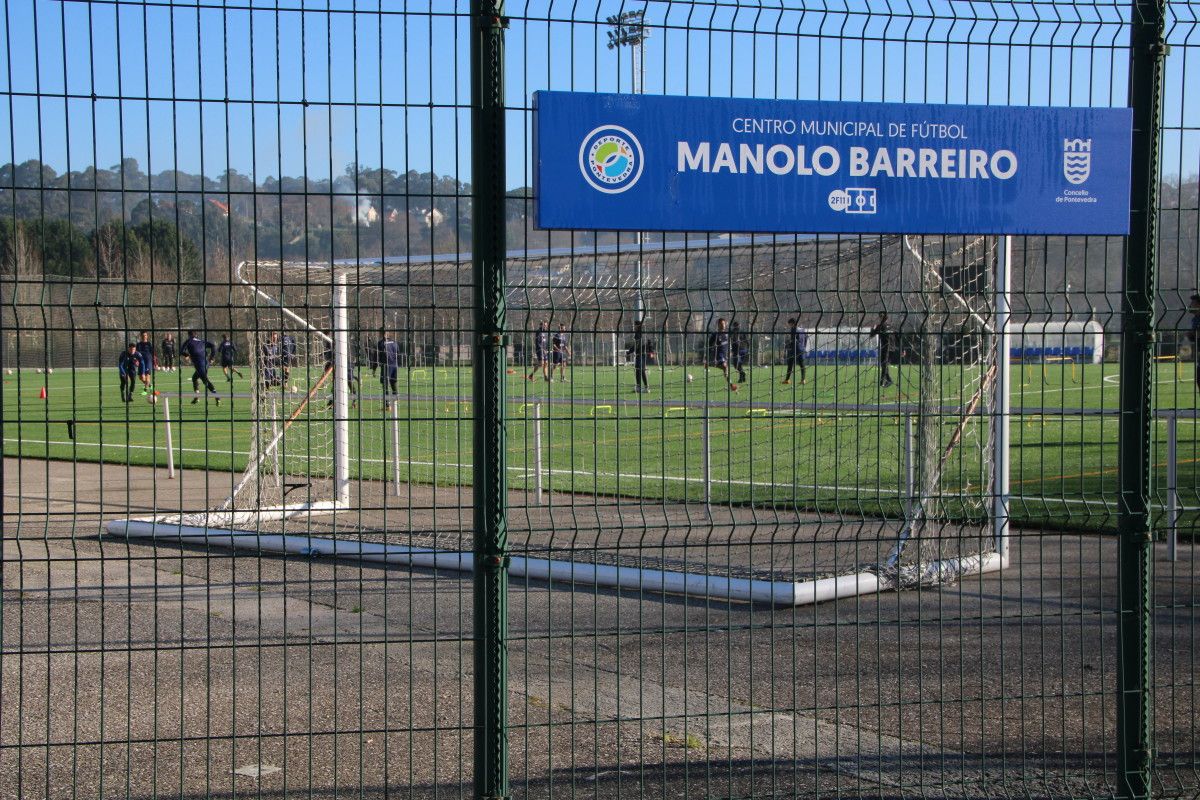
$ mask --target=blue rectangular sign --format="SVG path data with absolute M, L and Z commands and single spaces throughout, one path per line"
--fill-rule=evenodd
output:
M 1128 234 L 1132 112 L 1123 108 L 1051 108 L 794 101 L 550 92 L 535 94 L 535 137 L 537 224 L 543 229 L 574 229 L 822 233 L 997 234 Z

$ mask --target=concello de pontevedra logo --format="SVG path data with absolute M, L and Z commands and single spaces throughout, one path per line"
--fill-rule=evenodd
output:
M 1072 184 L 1077 185 L 1084 183 L 1090 175 L 1092 139 L 1064 139 L 1063 170 L 1065 178 Z
M 611 194 L 623 192 L 632 187 L 639 179 L 644 165 L 641 145 L 637 138 L 625 128 L 614 125 L 604 125 L 594 129 L 583 138 L 579 153 L 579 166 L 586 180 L 598 191 Z

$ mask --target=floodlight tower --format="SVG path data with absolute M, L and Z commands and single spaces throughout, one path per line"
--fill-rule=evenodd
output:
M 633 58 L 633 91 L 636 95 L 642 92 L 644 79 L 643 52 L 644 41 L 649 35 L 645 28 L 644 21 L 645 9 L 624 12 L 610 16 L 605 20 L 612 29 L 608 33 L 608 49 L 617 49 L 623 46 L 631 47 Z
M 631 51 L 633 64 L 632 77 L 634 94 L 644 93 L 644 42 L 649 34 L 645 27 L 644 20 L 645 8 L 625 12 L 607 17 L 606 22 L 612 28 L 608 32 L 608 49 L 619 51 L 620 47 L 628 46 Z M 642 231 L 637 231 L 635 235 L 637 247 L 635 283 L 635 294 L 636 321 L 640 323 L 644 318 L 644 306 L 642 288 Z

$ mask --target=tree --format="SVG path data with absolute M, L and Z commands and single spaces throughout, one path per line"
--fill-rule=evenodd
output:
M 40 265 L 36 263 L 35 254 L 23 224 L 3 217 L 0 221 L 0 274 L 7 277 L 26 278 L 40 273 Z
M 154 280 L 201 281 L 204 277 L 199 251 L 195 243 L 190 239 L 181 235 L 177 227 L 164 219 L 153 219 L 133 226 L 132 231 L 147 249 Z
M 43 275 L 66 276 L 91 276 L 95 274 L 95 260 L 91 244 L 85 235 L 64 219 L 48 219 L 24 222 L 26 233 L 41 256 L 41 270 Z
M 120 220 L 111 220 L 95 230 L 92 235 L 93 246 L 97 257 L 97 275 L 102 278 L 123 278 L 129 273 L 131 265 L 138 264 L 147 258 L 147 250 L 141 238 L 136 235 Z

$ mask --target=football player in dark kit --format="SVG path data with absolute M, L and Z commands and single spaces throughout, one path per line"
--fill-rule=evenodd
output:
M 265 387 L 281 386 L 283 382 L 281 345 L 279 333 L 271 333 L 271 338 L 261 344 L 259 353 L 260 363 L 260 379 Z
M 569 360 L 570 353 L 569 340 L 565 325 L 560 324 L 557 331 L 552 338 L 552 360 L 550 370 L 550 379 L 552 379 L 555 366 L 559 371 L 560 382 L 567 381 L 566 373 L 566 366 Z
M 174 334 L 168 333 L 164 337 L 161 343 L 161 354 L 162 356 L 161 365 L 164 370 L 173 371 L 176 366 L 175 361 L 177 349 Z
M 800 385 L 806 383 L 805 353 L 807 348 L 807 333 L 797 318 L 788 318 L 788 340 L 786 344 L 786 360 L 787 370 L 782 385 L 789 385 L 794 371 L 798 369 Z
M 634 334 L 633 353 L 635 368 L 635 393 L 648 393 L 650 389 L 648 383 L 647 368 L 656 358 L 655 346 L 652 338 L 644 335 L 643 321 L 635 321 L 634 326 Z
M 707 367 L 719 367 L 730 390 L 736 391 L 738 387 L 729 380 L 729 354 L 730 338 L 726 328 L 726 320 L 720 317 L 717 321 L 717 329 L 710 335 L 708 344 L 709 356 Z
M 393 396 L 398 395 L 397 382 L 397 376 L 399 364 L 399 348 L 397 342 L 385 331 L 381 331 L 378 346 L 378 356 L 380 371 L 380 378 L 385 396 L 386 396 L 390 386 L 390 391 Z
M 290 377 L 290 372 L 292 368 L 298 366 L 297 345 L 295 338 L 289 333 L 284 333 L 282 337 L 281 348 L 281 352 L 283 368 L 283 376 L 285 383 Z
M 534 380 L 538 371 L 542 372 L 547 382 L 551 380 L 551 366 L 549 360 L 549 331 L 547 321 L 540 322 L 539 330 L 535 333 L 534 344 L 534 363 L 533 367 L 526 377 L 529 380 Z
M 730 347 L 732 359 L 732 366 L 738 371 L 738 383 L 743 383 L 747 381 L 745 369 L 749 362 L 749 337 L 741 330 L 739 322 L 735 321 L 730 325 Z
M 222 341 L 217 350 L 220 360 L 220 365 L 225 376 L 228 381 L 232 382 L 234 373 L 240 378 L 244 377 L 242 373 L 234 367 L 234 363 L 237 351 L 236 345 L 231 341 L 228 335 L 223 335 Z
M 141 357 L 137 350 L 136 342 L 129 342 L 126 349 L 120 354 L 117 364 L 121 388 L 122 401 L 127 403 L 132 402 L 134 388 L 141 371 Z
M 1194 380 L 1196 387 L 1200 391 L 1200 294 L 1192 294 L 1189 299 L 1189 308 L 1191 315 L 1190 329 L 1187 337 L 1192 343 L 1192 347 L 1194 371 Z
M 194 370 L 192 380 L 194 395 L 191 403 L 195 404 L 199 401 L 200 391 L 199 387 L 202 383 L 209 392 L 215 395 L 215 403 L 220 406 L 220 398 L 214 386 L 208 376 L 208 362 L 214 353 L 216 349 L 212 342 L 197 337 L 195 331 L 189 331 L 188 339 L 184 342 L 181 348 L 181 354 L 190 360 Z
M 880 316 L 877 324 L 871 329 L 870 334 L 878 337 L 878 354 L 880 370 L 880 377 L 879 386 L 885 388 L 894 384 L 890 372 L 890 361 L 894 344 L 895 333 L 888 323 L 888 314 L 884 311 Z
M 155 350 L 148 331 L 142 330 L 140 334 L 140 338 L 136 345 L 140 361 L 140 371 L 139 376 L 143 385 L 142 396 L 148 395 L 153 377 L 153 372 L 155 364 Z

